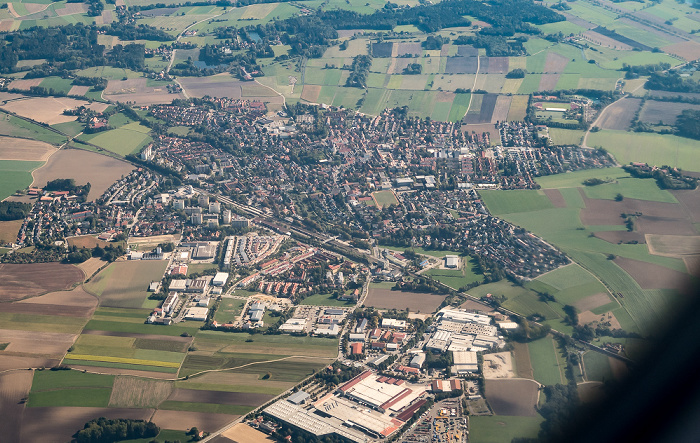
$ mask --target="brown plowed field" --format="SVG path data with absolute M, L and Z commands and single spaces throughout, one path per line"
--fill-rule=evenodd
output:
M 508 114 L 511 106 L 512 100 L 512 96 L 498 95 L 496 103 L 493 113 L 491 117 L 491 122 L 493 123 L 505 121 L 508 119 Z
M 97 305 L 97 299 L 93 296 L 87 293 L 81 288 L 81 287 L 77 287 L 71 291 L 65 291 L 53 292 L 40 296 L 26 299 L 16 302 L 22 304 L 50 304 L 70 306 L 85 307 L 95 308 Z
M 19 402 L 28 395 L 33 379 L 33 371 L 16 371 L 9 373 L 0 375 L 0 412 L 0 433 L 3 441 L 12 442 L 20 442 L 20 429 L 25 405 Z
M 509 69 L 509 57 L 489 57 L 488 72 L 490 74 L 507 74 Z
M 172 341 L 184 343 L 189 343 L 194 339 L 191 337 L 169 336 L 150 334 L 130 333 L 124 332 L 120 332 L 97 330 L 92 330 L 86 329 L 81 333 L 85 334 L 105 336 L 122 337 L 134 338 L 141 339 L 160 340 L 167 341 Z
M 536 413 L 535 405 L 537 404 L 538 392 L 539 386 L 535 381 L 518 379 L 501 379 L 497 380 L 485 380 L 485 385 L 486 397 L 493 410 L 496 415 L 517 416 L 523 416 L 534 417 Z
M 187 430 L 194 426 L 206 432 L 213 432 L 221 428 L 227 424 L 239 418 L 239 415 L 233 415 L 212 413 L 181 411 L 157 410 L 152 419 L 159 427 L 167 429 L 180 430 Z
M 566 201 L 561 193 L 558 189 L 546 189 L 542 190 L 556 208 L 563 208 L 567 207 Z
M 597 126 L 602 129 L 621 130 L 627 130 L 629 127 L 641 103 L 641 99 L 631 98 L 623 98 L 608 107 L 600 118 L 599 118 Z
M 552 91 L 556 89 L 556 85 L 559 79 L 560 75 L 561 74 L 556 73 L 552 74 L 542 74 L 540 80 L 539 91 Z
M 43 142 L 32 140 L 9 137 L 4 136 L 0 136 L 0 160 L 12 160 L 35 161 L 46 161 L 50 155 L 57 151 L 56 147 Z
M 71 440 L 71 436 L 77 431 L 83 428 L 84 424 L 93 419 L 101 417 L 112 419 L 120 418 L 142 420 L 148 420 L 152 413 L 152 409 L 101 408 L 82 407 L 39 407 L 35 408 L 26 408 L 22 423 L 21 439 L 22 443 L 64 443 Z
M 406 42 L 401 42 L 394 45 L 397 49 L 397 56 L 404 56 L 410 54 L 418 56 L 422 55 L 422 48 L 420 43 L 412 42 L 414 43 Z
M 645 215 L 638 218 L 635 222 L 635 229 L 646 234 L 662 234 L 685 235 L 696 235 L 697 231 L 689 219 L 683 216 L 675 217 L 671 213 L 667 216 L 649 216 Z
M 687 290 L 689 279 L 687 274 L 660 266 L 658 265 L 622 257 L 617 257 L 613 261 L 623 269 L 639 284 L 642 289 L 668 289 Z
M 685 109 L 696 110 L 696 111 L 700 109 L 700 105 L 694 105 L 685 103 L 667 102 L 652 100 L 647 100 L 644 105 L 639 115 L 639 120 L 645 123 L 656 124 L 660 122 L 666 125 L 675 125 L 677 118 Z
M 261 405 L 275 397 L 274 395 L 250 393 L 210 391 L 203 390 L 181 389 L 179 388 L 174 390 L 168 399 L 170 401 L 194 402 L 207 403 L 236 405 L 255 406 Z
M 73 317 L 88 317 L 93 313 L 93 308 L 87 307 L 65 306 L 53 304 L 45 304 L 35 303 L 31 304 L 23 303 L 10 303 L 2 305 L 2 311 L 8 313 L 47 315 Z
M 64 354 L 77 338 L 77 334 L 42 332 L 0 329 L 0 343 L 10 343 L 4 352 L 11 352 L 49 356 L 54 356 L 57 358 L 62 358 Z M 7 306 L 3 304 L 3 310 Z
M 589 199 L 582 190 L 581 194 L 586 208 L 581 210 L 580 217 L 583 224 L 588 225 L 622 225 L 625 221 L 620 217 L 620 213 L 633 213 L 640 212 L 644 215 L 636 220 L 638 230 L 645 233 L 650 233 L 641 229 L 641 224 L 648 218 L 651 226 L 655 218 L 665 218 L 669 221 L 677 221 L 685 232 L 688 225 L 692 230 L 692 225 L 681 205 L 673 203 L 656 202 L 626 198 L 621 202 L 616 202 L 612 200 Z M 674 234 L 671 230 L 678 229 L 670 225 L 669 231 L 659 233 Z
M 546 58 L 544 70 L 545 73 L 562 73 L 569 62 L 569 58 L 553 52 L 548 52 Z
M 321 86 L 315 85 L 304 85 L 302 90 L 301 99 L 307 101 L 311 103 L 317 103 L 319 95 L 321 90 Z
M 689 274 L 700 277 L 700 256 L 687 256 L 683 258 L 683 259 Z
M 381 309 L 393 309 L 404 310 L 407 308 L 414 312 L 420 311 L 422 313 L 427 313 L 434 312 L 444 299 L 444 295 L 417 293 L 399 291 L 395 291 L 388 289 L 383 289 L 371 288 L 365 302 L 365 306 L 371 306 Z
M 677 55 L 687 60 L 695 60 L 700 58 L 700 44 L 694 41 L 684 41 L 662 47 L 663 51 L 672 54 Z
M 613 375 L 617 381 L 621 381 L 625 379 L 629 373 L 629 369 L 627 365 L 622 361 L 616 358 L 612 357 L 608 357 L 610 365 Z
M 645 236 L 639 232 L 619 231 L 602 231 L 594 233 L 596 237 L 604 240 L 610 243 L 614 244 L 631 242 L 635 241 L 641 244 L 646 243 Z
M 3 355 L 0 359 L 0 371 L 4 371 L 10 369 L 16 369 L 44 367 L 52 367 L 59 363 L 61 359 L 56 359 L 41 357 L 13 356 L 15 355 Z
M 578 314 L 579 322 L 581 325 L 590 324 L 595 328 L 595 325 L 601 323 L 601 317 L 602 319 L 602 323 L 609 322 L 610 329 L 622 329 L 621 325 L 615 316 L 610 312 L 606 313 L 602 315 L 597 315 L 590 311 L 583 311 Z
M 91 189 L 88 197 L 93 200 L 100 196 L 116 181 L 133 170 L 135 166 L 114 158 L 88 151 L 75 149 L 63 149 L 54 154 L 45 165 L 33 172 L 33 187 L 44 187 L 49 180 L 61 178 L 74 178 L 77 184 L 91 183 Z M 80 168 L 75 167 L 80 164 Z
M 0 264 L 0 297 L 0 301 L 13 301 L 38 295 L 43 293 L 67 289 L 77 282 L 82 281 L 83 273 L 80 269 L 72 265 L 56 263 L 43 263 L 39 264 Z
M 97 112 L 103 112 L 109 105 L 105 103 L 94 102 L 90 103 L 86 101 L 63 97 L 33 97 L 22 100 L 12 101 L 2 106 L 2 108 L 28 118 L 48 124 L 54 124 L 75 121 L 77 117 L 62 114 L 64 110 L 76 108 L 80 106 L 84 106 Z
M 584 311 L 591 310 L 609 303 L 612 301 L 609 295 L 604 293 L 599 293 L 592 295 L 588 296 L 575 302 L 574 305 L 579 311 Z
M 467 300 L 459 307 L 462 309 L 467 309 L 485 312 L 483 313 L 493 312 L 494 310 L 492 307 L 483 305 L 483 304 L 477 302 L 472 300 Z
M 682 190 L 670 191 L 673 195 L 685 209 L 686 213 L 690 216 L 693 223 L 700 223 L 700 188 L 693 190 Z
M 183 93 L 173 94 L 168 93 L 165 82 L 162 86 L 154 87 L 147 86 L 147 78 L 133 78 L 125 80 L 110 80 L 103 94 L 106 99 L 123 102 L 130 101 L 138 105 L 171 103 L 173 99 L 185 99 Z M 189 88 L 185 88 L 185 84 L 184 80 L 180 80 L 184 88 L 190 92 Z M 237 96 L 231 96 L 231 98 L 240 98 L 240 94 Z M 219 89 L 221 93 L 217 96 L 222 96 L 223 90 Z M 198 97 L 203 95 L 189 94 Z

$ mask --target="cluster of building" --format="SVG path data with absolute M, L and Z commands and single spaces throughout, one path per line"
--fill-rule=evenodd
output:
M 303 305 L 296 307 L 292 317 L 279 327 L 279 330 L 285 333 L 296 334 L 309 333 L 318 336 L 337 336 L 341 331 L 341 326 L 346 319 L 349 312 L 348 308 L 319 307 Z

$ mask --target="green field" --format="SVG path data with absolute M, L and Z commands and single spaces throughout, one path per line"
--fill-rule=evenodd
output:
M 79 333 L 85 323 L 85 319 L 80 317 L 58 316 L 0 312 L 0 329 L 11 329 L 29 331 L 70 333 L 74 334 Z
M 114 376 L 83 373 L 76 371 L 55 371 L 46 370 L 42 371 L 35 371 L 32 386 L 27 403 L 27 407 L 47 407 L 70 406 L 95 407 L 107 407 L 111 393 L 112 386 L 114 381 Z
M 462 265 L 461 269 L 430 269 L 424 273 L 441 282 L 455 289 L 458 289 L 469 284 L 483 281 L 484 275 L 478 271 L 478 262 L 473 258 L 466 256 L 460 258 Z
M 45 162 L 35 161 L 0 160 L 0 201 L 15 193 L 16 191 L 25 189 L 31 184 L 33 180 L 31 172 L 44 164 Z
M 89 142 L 102 148 L 120 155 L 124 156 L 135 153 L 152 141 L 152 138 L 147 133 L 151 130 L 137 122 L 133 122 L 112 130 L 101 132 L 97 134 L 83 135 L 79 137 L 80 140 Z
M 565 367 L 561 367 L 557 359 L 557 355 L 556 344 L 550 335 L 545 337 L 528 343 L 528 347 L 535 380 L 545 385 L 566 384 L 566 379 L 564 373 Z
M 379 191 L 372 193 L 372 195 L 376 202 L 378 207 L 382 208 L 386 206 L 398 205 L 399 203 L 396 197 L 392 191 L 388 190 L 382 190 L 384 191 Z
M 512 190 L 506 191 L 496 190 L 479 191 L 479 194 L 490 211 L 493 215 L 498 215 L 533 211 L 537 211 L 543 209 L 553 208 L 551 201 L 541 191 L 531 190 Z
M 53 89 L 54 93 L 61 94 L 67 94 L 72 87 L 72 80 L 68 79 L 64 79 L 59 77 L 47 77 L 41 82 L 40 86 L 45 88 L 51 92 L 50 90 Z
M 111 388 L 114 381 L 114 376 L 97 374 L 83 373 L 79 371 L 67 370 L 58 371 L 44 370 L 42 371 L 35 371 L 32 384 L 32 391 L 41 391 L 57 389 L 76 388 L 92 387 L 95 388 L 101 387 L 106 388 Z
M 594 351 L 589 351 L 584 354 L 583 359 L 586 376 L 589 381 L 611 381 L 614 379 L 608 356 Z
M 214 320 L 221 323 L 225 323 L 234 321 L 241 313 L 243 308 L 245 304 L 245 300 L 233 299 L 228 298 L 224 298 L 219 302 L 219 306 L 216 311 L 214 316 Z
M 551 141 L 556 145 L 580 145 L 585 131 L 576 130 L 572 130 L 555 128 L 549 128 L 549 133 Z
M 101 306 L 107 306 L 121 308 L 140 308 L 148 295 L 147 290 L 151 281 L 159 281 L 162 277 L 168 262 L 160 259 L 150 261 L 126 261 L 112 263 L 93 278 L 90 282 L 85 285 L 85 289 L 92 294 L 99 297 Z
M 651 165 L 679 167 L 685 170 L 696 172 L 700 172 L 700 155 L 698 155 L 698 145 L 697 141 L 682 137 L 649 133 L 642 133 L 608 130 L 601 131 L 589 134 L 587 142 L 588 146 L 601 146 L 613 154 L 619 163 L 624 164 L 631 162 L 645 162 Z
M 470 427 L 469 431 L 469 441 L 472 443 L 500 443 L 509 442 L 513 439 L 518 437 L 527 438 L 536 438 L 540 429 L 540 424 L 545 420 L 539 415 L 532 417 L 500 416 L 471 416 L 469 420 Z
M 302 300 L 299 304 L 303 305 L 324 306 L 333 306 L 344 307 L 354 306 L 355 303 L 348 301 L 344 301 L 334 298 L 332 294 L 322 294 L 318 293 L 307 297 Z

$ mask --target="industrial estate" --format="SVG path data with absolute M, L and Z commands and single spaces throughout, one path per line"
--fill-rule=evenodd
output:
M 167 442 L 419 442 L 484 443 L 549 441 L 563 435 L 641 365 L 665 321 L 683 308 L 700 273 L 700 14 L 696 1 L 518 0 L 289 1 L 26 0 L 0 3 L 0 438 L 18 443 Z

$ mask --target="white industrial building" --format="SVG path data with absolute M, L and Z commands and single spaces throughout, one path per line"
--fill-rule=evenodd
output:
M 454 364 L 452 368 L 453 374 L 465 374 L 478 372 L 478 366 L 477 353 L 473 351 L 454 351 L 453 354 L 453 358 Z
M 284 332 L 293 333 L 304 332 L 307 322 L 307 318 L 293 318 L 288 320 L 277 329 Z
M 420 369 L 421 369 L 426 359 L 426 355 L 423 353 L 417 353 L 411 360 L 409 366 L 413 368 Z
M 170 282 L 169 289 L 171 291 L 184 292 L 187 288 L 187 280 L 181 279 L 177 279 L 179 280 L 173 280 Z
M 202 321 L 206 320 L 209 309 L 205 307 L 190 307 L 185 315 L 185 320 Z
M 489 325 L 491 322 L 491 316 L 468 312 L 465 310 L 446 307 L 442 309 L 438 312 L 438 316 L 441 316 L 440 319 L 461 323 L 476 323 L 485 325 Z
M 224 286 L 228 280 L 229 274 L 224 272 L 217 272 L 213 279 L 212 280 L 211 284 L 214 286 Z
M 405 330 L 406 328 L 406 322 L 405 320 L 401 320 L 384 318 L 385 319 L 382 319 L 381 327 L 383 328 L 387 328 L 401 330 Z
M 457 268 L 459 265 L 459 257 L 456 255 L 446 255 L 445 258 L 445 267 L 448 268 Z

